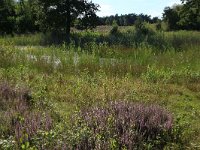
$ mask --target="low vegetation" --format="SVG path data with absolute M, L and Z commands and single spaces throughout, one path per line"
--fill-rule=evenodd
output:
M 89 32 L 73 32 L 70 46 L 60 41 L 56 45 L 49 41 L 53 40 L 50 35 L 37 34 L 12 37 L 7 36 L 0 38 L 0 131 L 0 149 L 200 149 L 200 135 L 200 106 L 199 102 L 200 98 L 200 67 L 199 63 L 200 55 L 199 46 L 200 42 L 199 37 L 199 32 L 192 31 L 166 32 L 155 31 L 143 24 L 136 28 L 130 27 L 123 29 L 116 27 L 109 33 Z

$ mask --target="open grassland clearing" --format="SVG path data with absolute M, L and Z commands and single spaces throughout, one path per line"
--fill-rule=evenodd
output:
M 108 148 L 111 149 L 130 149 L 131 147 L 142 149 L 200 149 L 200 135 L 200 40 L 200 36 L 199 32 L 185 32 L 185 31 L 162 33 L 150 33 L 139 40 L 136 40 L 138 35 L 135 31 L 127 32 L 123 31 L 114 35 L 88 32 L 82 33 L 74 33 L 74 42 L 70 45 L 63 44 L 59 45 L 47 45 L 40 34 L 24 36 L 0 38 L 0 140 L 0 149 L 62 149 L 85 148 L 92 149 L 91 145 L 96 144 L 96 149 Z M 128 139 L 134 138 L 136 143 L 127 142 L 125 137 L 123 136 L 130 133 L 119 134 L 118 129 L 120 128 L 115 126 L 113 119 L 124 127 L 129 131 L 132 127 L 120 121 L 120 115 L 124 110 L 129 109 L 127 117 L 135 117 L 128 114 L 138 109 L 153 115 L 157 113 L 162 115 L 170 123 L 170 115 L 159 108 L 164 108 L 172 114 L 173 118 L 173 127 L 169 133 L 161 131 L 157 125 L 154 130 L 140 128 L 133 137 L 131 135 Z M 97 131 L 93 132 L 90 127 L 94 127 L 95 123 L 98 123 L 99 115 L 109 119 Z M 88 120 L 83 117 L 78 115 L 80 111 L 87 114 Z M 102 113 L 108 104 L 108 112 L 112 114 L 108 117 L 106 113 Z M 87 121 L 91 119 L 91 115 L 95 116 L 92 125 Z M 119 111 L 119 116 L 112 115 L 114 111 Z M 137 111 L 138 115 L 143 116 L 141 112 Z M 165 129 L 171 128 L 169 124 Z M 95 109 L 97 113 L 93 115 Z M 158 137 L 154 137 L 156 132 Z M 118 139 L 119 136 L 124 138 Z M 134 107 L 130 107 L 134 103 Z

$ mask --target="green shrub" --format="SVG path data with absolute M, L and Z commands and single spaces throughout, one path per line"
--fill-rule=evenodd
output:
M 118 26 L 116 25 L 114 25 L 111 30 L 110 33 L 111 35 L 115 35 L 119 33 Z

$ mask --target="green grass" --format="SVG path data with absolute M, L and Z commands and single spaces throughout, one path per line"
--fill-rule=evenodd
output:
M 33 107 L 30 112 L 37 110 L 40 112 L 48 112 L 54 121 L 52 130 L 45 133 L 45 138 L 51 138 L 46 141 L 46 145 L 50 145 L 55 142 L 56 138 L 53 138 L 53 134 L 61 138 L 65 134 L 67 126 L 70 124 L 69 116 L 82 109 L 87 109 L 93 106 L 116 100 L 125 100 L 142 103 L 151 104 L 158 104 L 172 112 L 175 120 L 179 120 L 178 125 L 182 126 L 182 135 L 180 135 L 185 143 L 169 143 L 167 148 L 174 149 L 196 149 L 200 148 L 200 93 L 200 50 L 199 32 L 194 32 L 178 31 L 180 32 L 160 33 L 156 34 L 163 34 L 165 42 L 171 44 L 167 50 L 163 51 L 156 47 L 143 43 L 136 47 L 132 46 L 119 45 L 106 43 L 96 44 L 94 39 L 100 37 L 100 33 L 78 33 L 85 40 L 93 41 L 88 44 L 79 46 L 72 44 L 69 46 L 64 44 L 57 46 L 40 46 L 41 35 L 0 38 L 0 83 L 6 82 L 16 88 L 24 87 L 30 90 L 33 103 Z M 0 149 L 13 148 L 12 140 L 15 140 L 14 134 L 12 128 L 8 129 L 5 126 L 10 126 L 9 122 L 0 122 Z M 36 148 L 38 143 L 34 145 L 34 143 L 28 143 L 28 148 Z M 5 114 L 8 110 L 0 109 L 0 114 Z M 27 146 L 27 142 L 21 142 L 21 146 Z M 52 143 L 47 143 L 52 140 Z M 35 137 L 29 137 L 34 139 Z

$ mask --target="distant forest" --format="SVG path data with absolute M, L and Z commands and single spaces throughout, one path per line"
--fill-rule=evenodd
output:
M 120 17 L 117 13 L 114 17 L 114 15 L 104 17 L 100 17 L 99 20 L 98 25 L 113 25 L 113 23 L 117 23 L 117 25 L 122 26 L 129 26 L 134 25 L 136 21 L 140 18 L 142 21 L 150 23 L 156 23 L 162 20 L 157 17 L 150 18 L 152 17 L 149 15 L 141 14 L 137 15 L 137 14 L 132 13 L 130 14 L 120 15 Z

